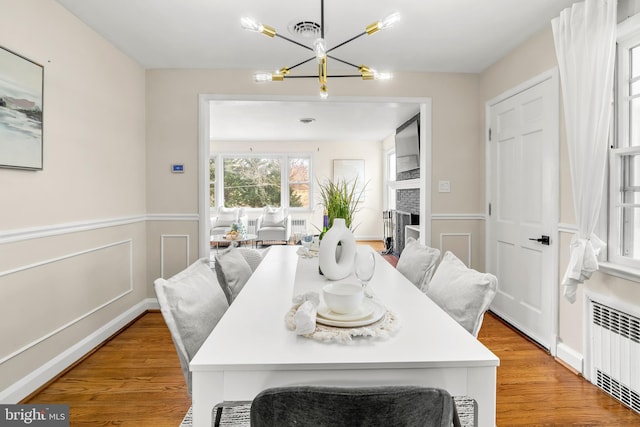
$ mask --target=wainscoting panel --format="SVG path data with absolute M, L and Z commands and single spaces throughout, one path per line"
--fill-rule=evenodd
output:
M 161 277 L 166 279 L 185 269 L 189 264 L 189 235 L 161 235 Z
M 12 358 L 83 319 L 133 291 L 133 241 L 129 239 L 41 261 L 0 272 L 0 288 L 4 297 L 0 300 L 0 311 L 5 319 L 16 319 L 16 322 L 3 322 L 0 326 L 0 364 Z
M 471 233 L 440 233 L 440 249 L 443 256 L 446 251 L 450 251 L 470 268 L 471 262 Z

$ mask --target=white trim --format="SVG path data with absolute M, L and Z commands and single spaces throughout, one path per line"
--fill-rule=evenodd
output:
M 578 232 L 578 228 L 577 225 L 568 223 L 559 223 L 558 226 L 558 232 L 562 232 L 567 233 L 574 234 Z
M 480 213 L 442 213 L 440 214 L 432 214 L 431 219 L 434 220 L 480 220 L 487 221 L 487 215 Z
M 190 236 L 188 235 L 166 234 L 162 234 L 160 237 L 161 242 L 160 259 L 161 272 L 160 277 L 164 279 L 164 245 L 165 239 L 170 238 L 182 238 L 186 240 L 185 260 L 185 264 L 184 268 L 189 267 L 190 251 Z
M 148 218 L 144 215 L 136 215 L 132 216 L 95 220 L 77 222 L 56 224 L 46 226 L 0 231 L 0 244 L 5 244 L 28 240 L 72 233 L 119 226 L 142 222 Z
M 210 184 L 209 170 L 210 152 L 210 137 L 209 135 L 210 123 L 209 97 L 201 94 L 198 97 L 198 134 L 198 157 L 197 161 L 198 167 L 197 180 L 198 178 L 198 214 L 199 220 L 198 233 L 199 239 L 198 250 L 199 258 L 209 258 L 210 254 L 210 243 L 209 238 L 211 226 L 211 220 L 209 188 Z M 216 195 L 220 194 L 219 188 L 215 188 Z M 216 164 L 216 170 L 219 170 L 219 164 Z
M 639 269 L 609 262 L 599 262 L 598 265 L 599 270 L 603 273 L 620 278 L 627 280 L 636 282 L 640 282 L 640 271 Z
M 433 130 L 432 117 L 433 111 L 431 98 L 428 98 L 420 104 L 420 165 L 421 169 L 419 186 L 420 208 L 420 218 L 430 218 L 432 213 L 431 198 L 431 189 L 432 153 L 432 136 Z M 420 221 L 419 227 L 420 229 L 420 243 L 424 245 L 431 241 L 431 236 L 432 232 L 431 221 Z M 403 187 L 396 187 L 397 189 Z
M 199 221 L 199 214 L 174 214 L 166 213 L 164 214 L 149 214 L 146 216 L 146 220 L 151 221 Z
M 420 162 L 423 172 L 419 180 L 421 202 L 420 207 L 420 218 L 431 218 L 431 182 L 432 122 L 432 97 L 387 97 L 365 96 L 332 96 L 332 102 L 404 103 L 416 104 L 420 106 L 421 120 L 421 130 L 426 128 L 427 132 L 420 132 L 421 142 Z M 198 125 L 199 135 L 198 163 L 201 167 L 198 175 L 199 189 L 204 182 L 209 182 L 208 172 L 209 148 L 210 141 L 209 128 L 210 123 L 208 106 L 210 101 L 270 101 L 293 102 L 319 102 L 317 96 L 271 95 L 207 94 L 199 94 L 199 121 Z M 199 236 L 199 257 L 208 257 L 210 252 L 207 238 L 209 231 L 205 226 L 210 219 L 208 204 L 208 191 L 199 191 L 199 198 L 198 202 L 200 219 Z M 424 236 L 425 241 L 430 241 L 431 231 L 431 221 L 421 221 L 421 240 Z M 220 194 L 220 192 L 216 188 L 216 194 Z M 204 165 L 206 159 L 206 172 Z
M 471 268 L 472 246 L 472 233 L 440 233 L 440 237 L 439 241 L 440 251 L 443 252 L 443 245 L 444 241 L 443 237 L 454 237 L 465 236 L 469 239 L 467 241 L 468 251 L 468 259 L 466 263 L 467 267 Z
M 491 99 L 485 103 L 485 131 L 483 136 L 485 143 L 485 165 L 486 207 L 493 201 L 494 196 L 491 191 L 492 168 L 491 159 L 491 142 L 489 138 L 489 131 L 491 127 L 491 108 L 499 103 L 546 81 L 550 80 L 554 83 L 553 100 L 554 104 L 552 107 L 555 112 L 552 127 L 558 132 L 555 136 L 557 146 L 560 147 L 560 82 L 558 66 L 556 66 L 531 78 Z M 552 287 L 550 301 L 552 318 L 550 336 L 548 340 L 550 354 L 556 357 L 557 349 L 557 344 L 554 338 L 558 336 L 559 326 L 559 303 L 558 299 L 559 281 L 554 279 Z M 491 250 L 492 228 L 489 214 L 487 217 L 485 229 L 485 250 L 486 256 L 485 261 L 486 265 L 490 265 L 493 254 Z M 558 208 L 552 219 L 552 228 L 549 235 L 557 239 L 559 230 L 557 226 L 559 219 L 559 209 L 560 197 L 558 185 L 554 190 L 553 198 L 558 202 Z M 558 277 L 559 265 L 559 253 L 557 249 L 553 254 L 553 277 Z M 553 171 L 559 185 L 560 181 L 559 170 L 560 156 L 558 153 L 553 160 Z M 523 331 L 523 328 L 516 326 Z
M 93 252 L 125 244 L 129 244 L 129 288 L 125 291 L 111 299 L 97 306 L 76 318 L 36 339 L 11 353 L 1 358 L 0 359 L 0 365 L 26 351 L 53 336 L 77 323 L 116 301 L 133 292 L 133 241 L 130 239 L 121 241 L 58 257 L 23 266 L 13 269 L 4 271 L 0 271 L 0 277 L 6 276 L 34 268 Z
M 150 298 L 140 302 L 94 332 L 27 375 L 0 392 L 0 404 L 15 404 L 38 389 L 95 348 L 103 343 L 121 329 L 148 310 L 155 309 L 158 305 L 155 299 Z
M 199 216 L 196 214 L 149 214 L 115 218 L 56 224 L 39 227 L 0 231 L 0 245 L 4 244 L 13 243 L 29 240 L 95 230 L 132 224 L 148 221 L 199 221 Z
M 398 181 L 398 180 L 394 181 L 395 183 L 396 190 L 415 189 L 419 189 L 420 187 L 420 178 L 415 178 L 413 179 L 402 180 Z
M 583 367 L 584 359 L 582 354 L 561 342 L 557 342 L 556 345 L 557 352 L 556 357 L 564 363 L 574 369 L 574 370 L 583 374 Z
M 636 268 L 607 261 L 599 261 L 598 265 L 599 269 L 602 273 L 623 279 L 636 282 L 640 282 L 640 270 Z M 558 231 L 569 234 L 575 234 L 579 231 L 575 224 L 562 223 L 558 225 Z

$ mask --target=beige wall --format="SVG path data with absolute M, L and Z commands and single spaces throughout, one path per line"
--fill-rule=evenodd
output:
M 559 342 L 580 354 L 584 354 L 583 331 L 583 316 L 584 296 L 583 287 L 579 289 L 576 302 L 572 304 L 566 301 L 562 295 L 561 281 L 568 262 L 569 245 L 572 234 L 570 230 L 575 223 L 568 155 L 564 127 L 564 116 L 561 111 L 560 127 L 560 221 L 564 226 L 557 246 L 559 262 L 558 293 L 559 308 L 558 319 L 558 332 Z M 551 27 L 550 24 L 505 57 L 480 74 L 480 109 L 484 115 L 485 103 L 511 88 L 516 86 L 552 68 L 557 67 L 557 62 Z M 640 306 L 640 294 L 637 283 L 615 278 L 606 274 L 598 273 L 583 286 L 608 296 L 614 296 L 635 306 Z M 482 125 L 482 135 L 486 134 L 486 126 Z
M 151 294 L 146 282 L 145 197 L 145 100 L 144 70 L 86 27 L 53 0 L 0 0 L 0 45 L 44 66 L 44 169 L 40 171 L 0 170 L 0 401 L 14 400 L 48 374 L 55 374 L 68 363 L 63 354 L 143 301 Z
M 198 164 L 198 96 L 202 94 L 231 96 L 240 95 L 314 96 L 316 87 L 296 80 L 274 85 L 255 85 L 252 80 L 252 72 L 247 70 L 147 70 L 147 183 L 147 205 L 150 213 L 159 214 L 173 213 L 198 214 L 197 168 Z M 452 192 L 447 194 L 432 193 L 432 210 L 447 219 L 447 215 L 464 214 L 481 214 L 484 210 L 483 164 L 477 160 L 484 157 L 484 147 L 478 135 L 481 120 L 478 110 L 478 76 L 469 74 L 424 73 L 396 73 L 393 81 L 385 83 L 338 80 L 331 84 L 331 97 L 365 97 L 432 98 L 432 151 L 434 159 L 431 174 L 432 180 L 445 179 L 451 182 Z M 380 142 L 373 142 L 362 151 L 348 143 L 340 147 L 323 144 L 320 148 L 320 170 L 315 170 L 316 176 L 324 170 L 329 173 L 330 158 L 352 158 L 358 152 L 358 158 L 367 157 L 367 177 L 378 183 L 382 180 L 382 156 Z M 376 217 L 382 209 L 382 195 L 376 195 L 369 204 L 368 198 L 362 213 L 370 212 L 374 222 L 368 223 L 360 232 L 363 236 L 382 235 L 382 225 Z M 185 163 L 186 174 L 178 177 L 169 173 L 169 165 L 179 161 Z M 452 221 L 447 232 L 468 231 L 468 225 Z M 485 259 L 478 246 L 474 246 L 474 260 Z M 151 267 L 147 274 L 151 277 L 159 272 Z M 437 243 L 440 235 L 432 237 Z M 290 149 L 300 151 L 297 145 Z

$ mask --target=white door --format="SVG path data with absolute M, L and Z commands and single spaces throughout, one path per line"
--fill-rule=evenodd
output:
M 550 73 L 535 84 L 496 101 L 493 105 L 489 104 L 490 131 L 488 173 L 490 210 L 488 236 L 488 268 L 498 279 L 498 289 L 491 310 L 546 348 L 555 353 L 555 347 L 557 270 L 557 232 L 559 195 L 558 162 L 558 90 L 557 73 Z

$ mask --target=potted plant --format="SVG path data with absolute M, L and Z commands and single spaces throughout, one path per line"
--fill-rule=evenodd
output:
M 322 183 L 318 182 L 320 190 L 321 203 L 329 220 L 329 229 L 333 224 L 333 218 L 344 218 L 347 228 L 352 231 L 358 226 L 354 226 L 353 222 L 355 214 L 359 211 L 359 208 L 366 185 L 359 189 L 357 178 L 352 181 L 347 181 L 344 179 L 333 180 L 327 179 Z

